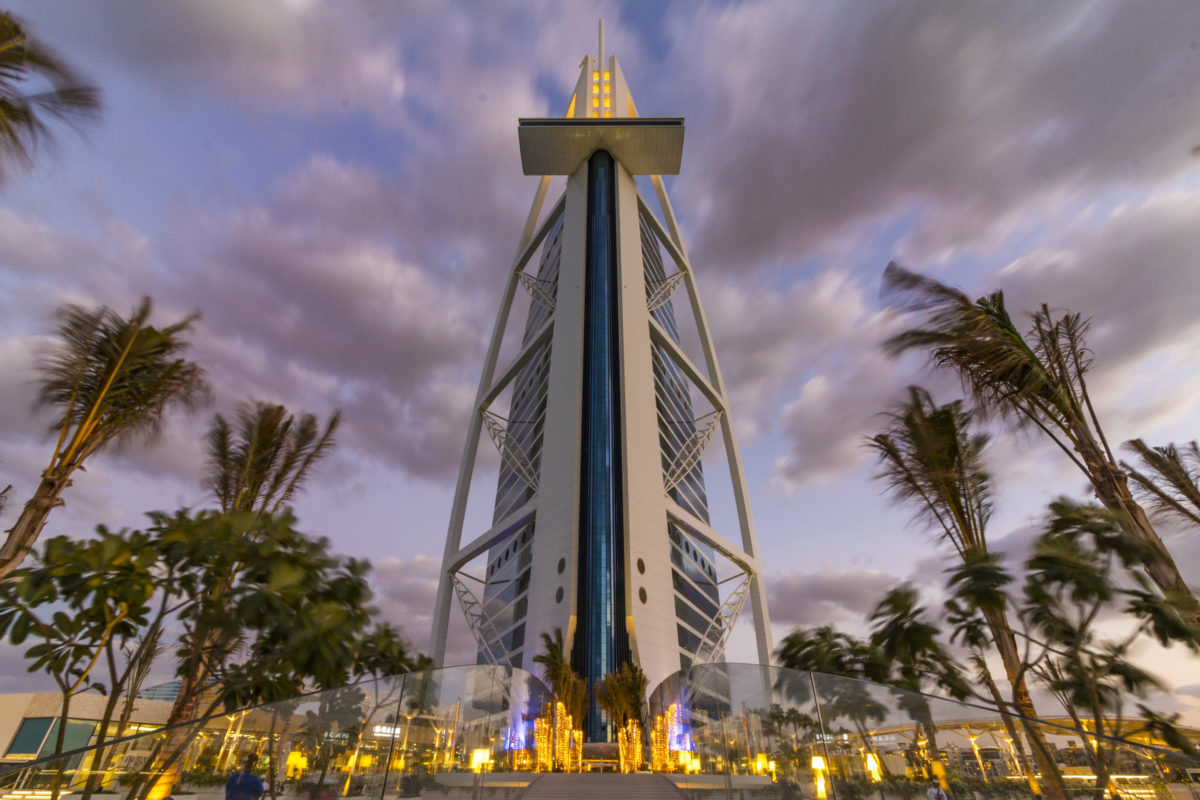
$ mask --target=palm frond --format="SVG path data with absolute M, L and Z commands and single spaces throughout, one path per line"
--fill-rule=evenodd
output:
M 974 302 L 960 291 L 891 262 L 883 275 L 883 296 L 897 308 L 922 316 L 922 325 L 895 335 L 883 344 L 893 356 L 914 349 L 927 351 L 934 365 L 955 371 L 964 387 L 981 409 L 1021 425 L 1031 424 L 1041 428 L 1061 443 L 1070 439 L 1075 422 L 1070 395 L 1054 372 L 1043 362 L 1041 355 L 1049 344 L 1037 337 L 1032 347 L 1020 333 L 1005 306 L 1003 292 L 997 291 Z M 1035 319 L 1034 335 L 1040 330 Z
M 303 485 L 315 464 L 331 450 L 335 443 L 334 436 L 341 419 L 341 411 L 333 412 L 323 429 L 313 414 L 302 414 L 298 419 L 284 407 L 252 400 L 239 405 L 235 425 L 216 414 L 209 433 L 209 463 L 205 484 L 212 490 L 223 509 L 277 512 Z
M 975 550 L 986 550 L 985 530 L 993 510 L 991 477 L 982 458 L 988 439 L 985 434 L 971 434 L 972 416 L 958 400 L 939 407 L 925 389 L 910 386 L 908 399 L 889 414 L 887 430 L 867 440 L 867 445 L 879 455 L 880 467 L 877 477 L 883 481 L 893 498 L 912 507 L 914 517 L 951 542 L 961 557 Z
M 1141 500 L 1158 512 L 1200 526 L 1200 444 L 1195 440 L 1178 448 L 1174 443 L 1159 447 L 1150 447 L 1141 438 L 1125 442 L 1125 448 L 1137 454 L 1145 473 L 1126 462 L 1121 462 Z
M 35 152 L 53 142 L 52 132 L 45 120 L 49 118 L 76 127 L 94 118 L 100 110 L 101 96 L 99 89 L 86 83 L 73 69 L 46 45 L 28 33 L 24 23 L 8 12 L 0 12 L 0 102 L 0 152 L 18 164 L 29 165 Z M 0 160 L 0 180 L 4 173 L 4 164 Z

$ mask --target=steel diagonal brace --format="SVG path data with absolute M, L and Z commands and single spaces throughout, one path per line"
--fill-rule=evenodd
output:
M 485 653 L 492 664 L 509 664 L 509 655 L 498 632 L 484 611 L 482 604 L 460 578 L 459 573 L 450 573 L 455 593 L 471 630 L 476 639 L 481 651 Z M 496 646 L 501 651 L 497 654 Z M 489 638 L 489 632 L 493 638 Z M 494 640 L 496 647 L 492 645 Z
M 685 445 L 676 456 L 666 473 L 664 479 L 665 491 L 669 493 L 673 489 L 688 475 L 692 472 L 710 441 L 721 418 L 721 411 L 714 411 L 693 421 L 696 429 Z
M 654 288 L 647 301 L 648 309 L 651 313 L 668 302 L 676 289 L 683 282 L 685 275 L 684 271 L 679 271 L 661 281 L 656 281 L 651 284 Z
M 533 300 L 543 306 L 548 312 L 553 313 L 555 302 L 554 297 L 549 293 L 553 286 L 553 282 L 539 279 L 523 271 L 517 274 L 518 280 L 531 296 Z
M 526 484 L 536 492 L 538 488 L 538 479 L 531 460 L 521 445 L 508 431 L 509 420 L 486 410 L 481 412 L 484 424 L 489 435 L 504 461 L 511 467 Z
M 729 595 L 710 624 L 702 639 L 693 664 L 707 664 L 722 650 L 740 613 L 751 584 L 751 574 L 743 571 L 741 580 L 736 588 Z

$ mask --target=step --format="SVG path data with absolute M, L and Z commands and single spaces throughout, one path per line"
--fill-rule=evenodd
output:
M 651 774 L 615 774 L 584 773 L 580 774 L 551 774 L 539 776 L 518 796 L 518 800 L 545 800 L 561 798 L 567 800 L 588 800 L 593 797 L 607 800 L 618 797 L 622 800 L 679 800 L 685 796 L 666 776 Z

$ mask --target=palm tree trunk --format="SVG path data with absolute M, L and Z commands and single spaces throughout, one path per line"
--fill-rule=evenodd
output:
M 1037 793 L 1036 780 L 1030 767 L 1019 732 L 1013 722 L 1011 716 L 1002 712 L 1001 717 L 1007 735 L 1013 746 L 1012 750 L 1022 773 L 1029 781 L 1031 792 Z M 998 709 L 1003 712 L 1009 705 L 1003 698 L 993 678 L 988 674 L 984 682 Z
M 116 686 L 110 688 L 110 693 L 105 705 L 99 725 L 97 737 L 92 754 L 85 787 L 83 791 L 81 800 L 89 800 L 95 792 L 99 790 L 103 775 L 102 769 L 112 748 L 103 746 L 106 740 L 106 735 L 120 697 Z
M 1051 800 L 1066 800 L 1066 791 L 1056 760 L 1042 731 L 1033 720 L 1039 719 L 1023 676 L 1015 638 L 1008 624 L 1006 613 L 1001 610 L 983 613 L 991 631 L 1012 689 L 1013 704 L 1021 718 L 1021 723 L 1038 769 L 1042 777 L 1044 795 Z
M 47 471 L 38 486 L 32 498 L 27 502 L 13 527 L 9 530 L 5 541 L 0 547 L 0 578 L 4 577 L 20 566 L 32 548 L 43 528 L 51 510 L 59 501 L 60 494 L 68 484 L 67 476 Z
M 1185 603 L 1196 621 L 1200 623 L 1200 603 L 1182 576 L 1176 563 L 1154 528 L 1143 508 L 1132 497 L 1125 472 L 1107 457 L 1088 429 L 1075 431 L 1077 439 L 1075 448 L 1086 466 L 1098 500 L 1108 509 L 1118 516 L 1127 532 L 1149 545 L 1157 557 L 1156 561 L 1145 565 L 1144 569 L 1152 581 L 1167 595 L 1176 597 Z

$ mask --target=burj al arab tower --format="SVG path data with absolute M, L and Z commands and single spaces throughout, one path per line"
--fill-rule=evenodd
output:
M 564 118 L 520 119 L 517 135 L 524 174 L 541 177 L 504 288 L 469 425 L 442 564 L 430 651 L 438 666 L 445 661 L 447 630 L 456 597 L 478 643 L 478 660 L 541 672 L 533 662 L 541 647 L 541 634 L 561 630 L 572 667 L 592 685 L 630 660 L 642 667 L 651 685 L 691 665 L 723 660 L 728 636 L 748 600 L 761 664 L 768 663 L 772 647 L 761 562 L 725 388 L 697 286 L 697 266 L 690 261 L 661 176 L 680 171 L 685 128 L 683 119 L 640 116 L 616 57 L 604 57 L 602 30 L 599 56 L 585 58 Z M 469 493 L 493 488 L 471 483 L 484 447 L 500 465 L 490 528 L 464 530 Z M 724 531 L 711 523 L 706 485 L 727 480 L 731 511 Z M 592 739 L 603 736 L 603 723 L 593 711 L 584 727 Z M 654 189 L 653 203 L 639 192 L 637 176 Z M 692 359 L 685 350 L 683 335 L 696 344 Z M 725 458 L 704 462 L 709 448 Z M 518 303 L 528 309 L 523 321 L 516 319 Z

